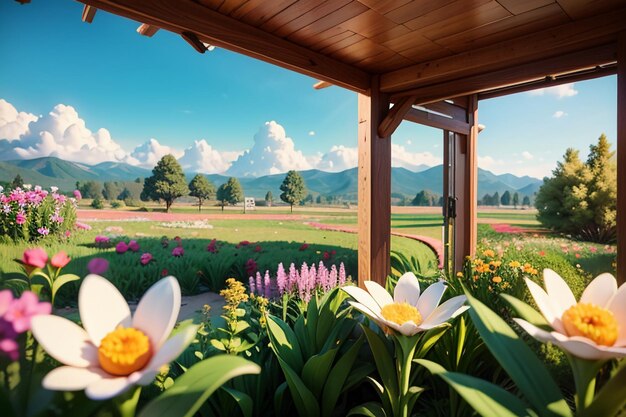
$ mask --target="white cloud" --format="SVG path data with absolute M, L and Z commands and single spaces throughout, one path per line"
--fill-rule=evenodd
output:
M 413 142 L 409 139 L 407 139 L 406 142 L 407 145 L 411 145 L 412 143 Z
M 309 131 L 308 134 L 310 136 L 315 136 L 316 134 L 316 132 L 314 131 Z
M 392 143 L 391 147 L 392 155 L 392 166 L 405 168 L 412 171 L 420 171 L 424 169 L 423 165 L 430 167 L 441 164 L 442 163 L 442 159 L 433 155 L 431 152 L 411 152 L 406 150 L 404 146 L 395 144 Z
M 521 154 L 524 159 L 529 160 L 531 160 L 535 157 L 531 153 L 527 151 L 523 151 Z
M 342 145 L 334 145 L 330 150 L 322 156 L 317 166 L 318 169 L 331 172 L 338 172 L 355 167 L 358 163 L 358 149 L 354 148 L 346 147 Z
M 134 160 L 134 164 L 149 168 L 153 168 L 163 156 L 170 154 L 174 155 L 177 159 L 182 156 L 182 152 L 168 146 L 160 144 L 157 139 L 151 138 L 146 142 L 138 146 L 132 151 L 130 155 Z
M 282 173 L 291 170 L 301 170 L 312 169 L 311 165 L 301 151 L 296 150 L 292 139 L 286 136 L 286 132 L 282 126 L 274 121 L 265 122 L 254 137 L 254 143 L 252 148 L 246 151 L 234 161 L 227 173 L 234 176 L 259 176 Z
M 551 95 L 555 96 L 560 99 L 562 98 L 574 96 L 578 94 L 578 90 L 574 89 L 574 83 L 569 83 L 556 86 L 538 89 L 530 91 L 528 94 L 535 96 Z
M 0 139 L 14 140 L 18 139 L 29 131 L 29 124 L 38 120 L 38 117 L 33 114 L 24 112 L 18 112 L 14 106 L 3 99 L 0 99 Z
M 219 152 L 206 142 L 207 141 L 203 139 L 198 141 L 194 141 L 194 145 L 185 149 L 183 156 L 179 160 L 183 170 L 191 172 L 197 172 L 210 174 L 215 173 L 221 173 L 225 171 L 230 167 L 231 163 L 240 153 L 236 155 L 228 155 L 224 152 Z
M 568 115 L 567 114 L 567 113 L 563 111 L 559 110 L 555 112 L 552 117 L 556 118 L 560 118 Z
M 546 161 L 542 158 L 540 158 L 540 162 L 534 162 L 529 165 L 527 156 L 535 157 L 527 152 L 522 152 L 523 159 L 512 161 L 507 161 L 495 158 L 487 155 L 483 156 L 478 155 L 478 164 L 479 168 L 490 171 L 497 175 L 508 173 L 518 176 L 529 176 L 541 179 L 545 176 L 550 176 L 552 171 L 556 165 L 556 161 Z

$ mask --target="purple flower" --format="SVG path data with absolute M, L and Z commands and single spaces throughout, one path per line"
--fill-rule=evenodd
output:
M 76 200 L 80 200 L 82 199 L 82 195 L 80 191 L 79 190 L 75 190 L 74 189 L 73 194 L 76 199 Z
M 116 248 L 115 249 L 118 254 L 123 254 L 128 251 L 129 247 L 128 246 L 124 241 L 120 241 L 116 246 Z
M 299 274 L 296 268 L 294 263 L 291 263 L 289 270 L 288 283 L 288 287 L 287 291 L 289 292 L 293 291 L 299 281 Z
M 11 212 L 11 208 L 8 204 L 4 204 L 3 206 L 3 210 L 4 214 L 9 214 Z
M 49 235 L 49 229 L 45 227 L 41 227 L 37 229 L 37 230 L 39 234 L 45 236 Z
M 256 274 L 256 287 L 259 294 L 263 294 L 263 283 L 262 278 L 260 272 L 257 271 Z
M 281 296 L 283 295 L 287 286 L 288 282 L 288 278 L 286 274 L 282 263 L 279 263 L 277 272 L 276 281 L 278 291 Z
M 310 301 L 311 295 L 309 289 L 309 270 L 308 266 L 305 261 L 301 267 L 300 273 L 297 285 L 298 289 L 298 293 L 300 298 L 307 303 Z
M 13 301 L 4 315 L 4 319 L 12 323 L 13 328 L 18 334 L 30 330 L 32 317 L 41 314 L 51 314 L 51 304 L 47 302 L 40 302 L 36 294 L 30 291 L 25 291 L 20 298 Z
M 128 244 L 128 248 L 132 251 L 135 252 L 139 251 L 140 247 L 138 243 L 134 240 L 130 240 Z
M 146 265 L 150 263 L 153 259 L 153 255 L 152 257 L 151 253 L 145 252 L 147 253 L 143 253 L 140 258 L 140 262 L 142 265 Z
M 266 270 L 264 277 L 264 294 L 265 298 L 270 299 L 271 297 L 271 280 L 269 272 L 269 270 Z
M 102 258 L 92 258 L 87 265 L 88 272 L 93 274 L 102 275 L 107 271 L 109 267 L 109 263 L 106 259 Z
M 26 217 L 24 212 L 22 211 L 20 211 L 16 216 L 16 223 L 19 225 L 23 225 L 26 221 Z
M 255 278 L 251 276 L 250 275 L 249 280 L 250 293 L 255 294 Z
M 339 279 L 338 277 L 339 282 L 339 286 L 341 286 L 345 285 L 346 281 L 346 275 L 345 268 L 343 263 L 344 262 L 340 263 L 339 274 Z
M 177 257 L 182 257 L 184 254 L 184 250 L 182 246 L 176 246 L 172 251 L 172 256 Z
M 19 346 L 16 340 L 17 334 L 13 328 L 12 324 L 6 320 L 0 317 L 0 354 L 3 354 L 9 357 L 10 360 L 15 361 L 19 359 Z
M 338 283 L 338 273 L 337 269 L 335 265 L 332 265 L 331 270 L 329 276 L 329 284 L 331 287 L 332 288 L 336 287 Z

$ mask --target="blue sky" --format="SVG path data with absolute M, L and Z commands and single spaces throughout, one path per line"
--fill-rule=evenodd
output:
M 59 104 L 71 106 L 90 134 L 104 127 L 113 142 L 106 145 L 118 156 L 123 149 L 128 162 L 149 165 L 152 161 L 145 155 L 156 149 L 173 149 L 181 153 L 200 139 L 205 139 L 209 149 L 196 144 L 186 159 L 192 167 L 209 153 L 223 162 L 252 147 L 247 164 L 268 145 L 285 146 L 284 133 L 293 140 L 295 150 L 285 149 L 283 156 L 265 155 L 268 159 L 275 158 L 280 169 L 296 163 L 294 168 L 323 167 L 335 169 L 355 162 L 357 102 L 355 93 L 336 87 L 316 91 L 312 87 L 316 80 L 218 48 L 201 56 L 178 36 L 161 30 L 151 39 L 136 34 L 138 23 L 100 11 L 91 25 L 81 22 L 82 4 L 67 0 L 33 0 L 32 4 L 24 5 L 11 1 L 0 2 L 0 98 L 19 112 L 45 117 Z M 479 142 L 480 166 L 498 173 L 507 172 L 540 176 L 548 174 L 568 146 L 579 148 L 584 156 L 589 145 L 604 131 L 613 142 L 616 135 L 616 77 L 607 77 L 537 94 L 526 93 L 480 102 L 479 113 L 480 123 L 486 125 Z M 396 165 L 409 167 L 423 163 L 432 165 L 441 159 L 441 132 L 404 122 L 393 137 Z M 57 109 L 54 122 L 41 117 L 20 140 L 37 151 L 19 153 L 22 157 L 42 155 L 46 148 L 36 148 L 41 131 L 67 117 L 67 108 Z M 102 135 L 94 138 L 85 133 L 76 133 L 76 140 L 102 140 Z M 275 120 L 282 128 L 263 123 Z M 66 151 L 71 152 L 73 144 L 66 144 Z M 162 148 L 148 141 L 154 138 Z

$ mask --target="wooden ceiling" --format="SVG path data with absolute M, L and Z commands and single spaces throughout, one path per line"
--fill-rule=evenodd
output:
M 397 98 L 405 95 L 416 96 L 426 102 L 457 94 L 483 91 L 503 86 L 614 62 L 618 34 L 626 30 L 626 0 L 78 0 L 85 4 L 136 20 L 141 23 L 182 34 L 188 37 L 190 33 L 202 41 L 254 57 L 360 92 L 368 91 L 372 74 L 381 74 L 381 90 Z

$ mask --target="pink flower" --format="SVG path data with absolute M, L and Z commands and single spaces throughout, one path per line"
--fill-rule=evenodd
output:
M 80 222 L 76 222 L 75 225 L 77 229 L 82 230 L 90 230 L 93 228 L 88 224 Z
M 591 253 L 595 253 L 597 252 L 597 248 L 592 246 L 592 247 L 589 248 L 589 249 Z
M 128 251 L 129 247 L 128 246 L 124 241 L 120 241 L 116 246 L 116 248 L 115 249 L 118 254 L 123 254 Z
M 149 253 L 145 252 L 147 253 L 143 253 L 140 258 L 140 262 L 142 265 L 146 265 L 150 263 L 153 259 L 153 256 Z
M 0 318 L 4 317 L 4 315 L 8 310 L 13 301 L 13 295 L 11 291 L 9 290 L 4 290 L 0 291 Z
M 582 256 L 578 253 L 575 253 L 575 256 L 577 259 L 581 257 Z
M 140 248 L 139 244 L 134 240 L 130 240 L 128 244 L 128 248 L 132 251 L 135 252 L 139 251 Z
M 40 248 L 35 248 L 33 249 L 28 249 L 24 251 L 22 261 L 23 264 L 31 267 L 40 268 L 44 268 L 48 260 L 48 256 L 44 249 Z
M 172 251 L 172 256 L 177 257 L 182 257 L 184 254 L 184 249 L 181 247 L 183 246 L 176 246 Z
M 66 266 L 70 261 L 71 260 L 68 256 L 64 251 L 61 251 L 57 253 L 51 258 L 50 263 L 53 267 L 58 268 L 62 268 Z
M 216 245 L 217 242 L 216 239 L 213 239 L 207 246 L 207 251 L 211 252 L 212 253 L 217 253 L 218 251 Z
M 20 211 L 16 216 L 16 223 L 19 225 L 23 225 L 26 221 L 26 217 L 24 213 L 25 212 Z
M 41 227 L 37 229 L 38 233 L 44 236 L 47 236 L 49 233 L 49 229 L 45 227 Z
M 107 271 L 109 267 L 109 263 L 106 259 L 102 258 L 93 258 L 88 262 L 87 267 L 89 273 L 99 275 L 103 275 Z
M 80 191 L 78 190 L 74 190 L 73 193 L 74 197 L 78 200 L 81 200 L 82 199 L 82 195 Z
M 15 361 L 19 359 L 19 346 L 16 340 L 17 334 L 13 328 L 12 324 L 4 319 L 0 317 L 0 353 L 4 354 L 9 357 L 10 360 Z
M 51 314 L 51 304 L 47 302 L 40 302 L 36 294 L 29 291 L 25 291 L 20 298 L 13 301 L 4 316 L 4 319 L 12 323 L 15 332 L 20 333 L 30 330 L 32 317 L 41 314 Z

